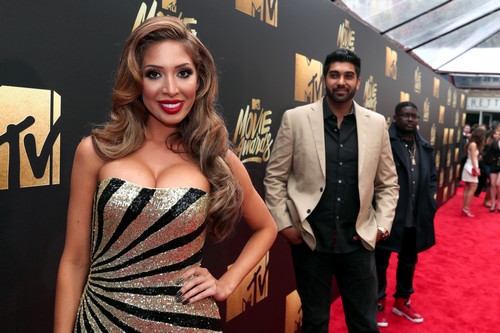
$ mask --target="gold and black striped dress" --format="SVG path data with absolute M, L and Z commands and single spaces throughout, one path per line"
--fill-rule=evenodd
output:
M 80 301 L 74 332 L 222 332 L 219 310 L 214 300 L 210 298 L 186 305 L 176 302 L 175 296 L 180 287 L 179 276 L 190 267 L 200 265 L 206 234 L 206 217 L 209 199 L 207 192 L 194 188 L 147 188 L 116 178 L 102 180 L 97 189 L 94 202 L 91 238 L 91 263 L 89 275 Z

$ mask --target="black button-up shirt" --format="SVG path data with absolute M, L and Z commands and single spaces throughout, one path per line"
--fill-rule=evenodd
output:
M 403 148 L 408 154 L 406 154 L 407 158 L 406 162 L 408 163 L 409 167 L 408 173 L 409 181 L 409 193 L 411 194 L 411 198 L 409 208 L 411 219 L 405 219 L 405 227 L 416 227 L 416 223 L 415 219 L 416 215 L 416 202 L 418 194 L 418 181 L 419 173 L 418 171 L 419 159 L 416 139 L 409 141 L 403 139 L 401 134 L 398 131 L 398 136 L 400 139 L 401 144 Z M 415 161 L 415 165 L 413 165 L 413 160 Z
M 347 253 L 358 249 L 362 244 L 358 241 L 352 241 L 353 236 L 356 235 L 355 224 L 359 210 L 358 169 L 358 146 L 354 106 L 351 113 L 345 116 L 339 129 L 337 118 L 330 109 L 325 98 L 323 103 L 326 164 L 326 186 L 318 204 L 308 218 L 317 241 L 316 251 L 335 253 Z

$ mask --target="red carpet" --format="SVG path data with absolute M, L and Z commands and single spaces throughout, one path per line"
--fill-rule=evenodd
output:
M 387 312 L 389 327 L 380 329 L 380 333 L 496 333 L 500 331 L 500 212 L 490 213 L 487 207 L 483 207 L 484 192 L 478 197 L 474 197 L 470 209 L 476 218 L 469 218 L 461 215 L 462 195 L 463 187 L 459 187 L 456 195 L 445 204 L 438 209 L 435 221 L 436 235 L 436 245 L 429 250 L 420 254 L 415 274 L 414 285 L 415 292 L 411 298 L 413 307 L 425 318 L 420 325 L 391 313 L 393 297 L 388 298 Z M 332 303 L 330 329 L 331 333 L 347 333 L 340 297 Z M 397 254 L 393 254 L 388 273 L 388 295 L 394 294 L 394 286 L 396 259 Z

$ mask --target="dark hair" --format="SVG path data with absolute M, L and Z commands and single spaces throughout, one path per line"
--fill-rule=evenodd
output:
M 418 111 L 418 109 L 416 105 L 412 102 L 408 101 L 404 101 L 397 104 L 395 108 L 395 113 L 396 115 L 401 112 L 402 109 L 406 107 L 411 107 Z
M 356 72 L 357 76 L 360 77 L 361 65 L 361 60 L 354 52 L 347 49 L 341 49 L 336 50 L 329 54 L 327 56 L 324 63 L 323 72 L 323 76 L 326 76 L 331 63 L 336 62 L 348 62 L 354 65 Z
M 484 128 L 478 127 L 472 131 L 471 136 L 467 145 L 467 150 L 470 143 L 475 142 L 479 151 L 482 151 L 484 145 L 485 139 L 486 130 Z

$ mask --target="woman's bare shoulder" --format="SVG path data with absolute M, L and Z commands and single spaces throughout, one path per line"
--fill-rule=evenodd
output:
M 244 167 L 241 161 L 232 150 L 229 149 L 226 154 L 225 159 L 226 162 L 234 173 L 236 171 L 239 169 L 244 168 Z
M 95 148 L 91 137 L 87 136 L 81 140 L 76 149 L 74 163 L 79 164 L 87 169 L 93 169 L 95 173 L 106 163 L 98 154 Z

